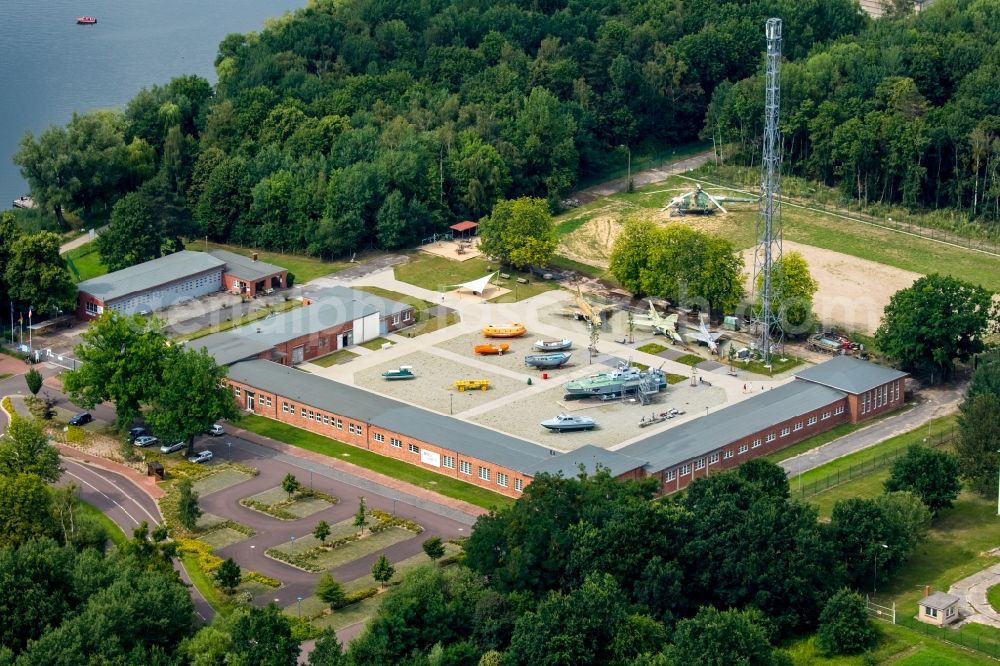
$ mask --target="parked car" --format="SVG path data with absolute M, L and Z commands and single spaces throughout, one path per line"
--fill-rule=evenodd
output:
M 225 434 L 225 430 L 220 424 L 215 424 L 206 430 L 206 434 L 215 437 L 221 436 Z
M 159 441 L 157 437 L 149 435 L 143 435 L 136 438 L 133 442 L 134 445 L 138 447 L 146 447 L 154 444 Z
M 204 463 L 212 460 L 213 456 L 212 452 L 207 450 L 195 452 L 194 455 L 188 457 L 188 461 L 192 463 Z
M 88 412 L 82 412 L 77 414 L 72 417 L 68 420 L 69 425 L 77 426 L 81 426 L 85 424 L 89 423 L 93 421 L 92 415 Z
M 128 438 L 129 442 L 134 442 L 137 437 L 144 435 L 148 432 L 146 428 L 142 426 L 137 426 L 132 428 L 128 432 Z
M 180 441 L 172 444 L 165 444 L 160 447 L 160 452 L 167 454 L 175 452 L 181 450 L 187 446 L 186 442 Z

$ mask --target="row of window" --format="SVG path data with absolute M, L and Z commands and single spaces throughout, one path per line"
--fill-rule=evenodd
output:
M 343 430 L 343 419 L 315 412 L 299 406 L 301 416 L 310 420 Z M 498 486 L 505 488 L 509 485 L 508 475 L 501 472 L 496 472 L 496 482 Z M 479 465 L 478 470 L 479 479 L 490 481 L 492 474 L 490 469 Z M 348 431 L 353 434 L 363 434 L 363 425 L 348 421 Z M 442 463 L 444 467 L 450 469 L 455 469 L 455 460 L 454 456 L 444 455 Z M 472 475 L 472 464 L 466 461 L 460 461 L 460 473 Z M 295 414 L 296 406 L 287 402 L 282 401 L 282 411 L 286 413 Z M 380 443 L 385 443 L 385 434 L 378 432 L 372 433 L 372 439 Z M 413 443 L 408 443 L 408 452 L 415 454 L 420 454 L 420 447 Z M 390 445 L 395 448 L 402 448 L 402 441 L 395 437 L 390 437 Z M 523 488 L 522 479 L 514 479 L 514 487 L 516 491 L 521 492 Z M 234 385 L 233 390 L 236 397 L 241 397 L 241 388 Z M 262 396 L 260 400 L 265 400 L 269 407 L 272 403 L 270 397 Z
M 901 382 L 898 380 L 887 385 L 884 385 L 868 391 L 861 395 L 860 400 L 860 413 L 865 414 L 882 407 L 888 404 L 899 400 L 900 386 Z
M 698 458 L 693 464 L 684 464 L 677 468 L 664 471 L 664 482 L 677 480 L 678 471 L 681 476 L 690 474 L 694 471 L 702 470 L 708 465 L 719 463 L 719 452 L 714 452 L 707 457 Z M 763 445 L 760 438 L 756 438 L 750 443 L 743 443 L 739 445 L 738 450 L 734 453 L 733 449 L 725 449 L 722 453 L 722 459 L 727 460 L 731 459 L 736 455 L 744 455 L 752 448 L 756 449 Z M 796 432 L 803 429 L 803 422 L 795 422 L 792 428 L 783 427 L 780 432 L 781 437 L 788 436 L 793 428 Z M 772 432 L 765 435 L 765 441 L 769 443 L 775 441 L 779 435 Z M 814 425 L 818 420 L 816 416 L 810 416 L 805 423 L 810 426 Z M 839 406 L 834 411 L 838 416 L 844 412 L 844 406 Z M 831 412 L 823 412 L 823 420 L 830 418 Z

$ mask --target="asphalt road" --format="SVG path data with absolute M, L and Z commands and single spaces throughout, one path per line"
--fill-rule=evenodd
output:
M 963 399 L 966 388 L 965 384 L 922 390 L 920 403 L 898 415 L 882 419 L 866 427 L 834 440 L 826 444 L 779 463 L 789 476 L 793 477 L 851 453 L 868 448 L 897 435 L 919 428 L 935 418 L 954 412 Z
M 202 497 L 200 503 L 204 511 L 252 527 L 257 533 L 254 537 L 215 551 L 219 557 L 232 557 L 241 566 L 281 580 L 285 584 L 266 599 L 260 599 L 261 604 L 275 599 L 279 605 L 291 605 L 299 596 L 306 597 L 312 594 L 319 576 L 269 558 L 264 554 L 267 549 L 299 537 L 308 536 L 321 519 L 333 524 L 350 518 L 356 512 L 359 498 L 364 495 L 368 509 L 379 509 L 415 521 L 426 529 L 423 533 L 335 569 L 330 573 L 339 580 L 346 582 L 368 574 L 374 561 L 383 553 L 394 563 L 422 552 L 422 541 L 434 535 L 447 539 L 469 534 L 469 525 L 433 512 L 395 501 L 389 496 L 344 481 L 327 468 L 304 461 L 300 465 L 288 462 L 288 457 L 266 448 L 238 438 L 228 437 L 206 439 L 197 447 L 212 450 L 218 460 L 231 460 L 252 466 L 260 470 L 260 475 L 244 482 Z M 274 518 L 240 505 L 239 499 L 279 486 L 287 473 L 293 473 L 304 484 L 339 498 L 339 503 L 305 518 L 287 521 Z

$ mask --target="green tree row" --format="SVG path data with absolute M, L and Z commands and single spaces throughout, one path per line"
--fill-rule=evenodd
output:
M 693 140 L 715 87 L 724 80 L 739 80 L 753 73 L 763 46 L 762 26 L 769 15 L 785 16 L 790 37 L 787 52 L 801 58 L 817 45 L 860 31 L 866 22 L 849 0 L 694 1 L 665 8 L 653 0 L 624 4 L 602 2 L 525 4 L 508 0 L 478 6 L 451 0 L 390 6 L 373 0 L 319 1 L 270 23 L 260 33 L 228 35 L 219 45 L 215 88 L 201 77 L 187 76 L 141 91 L 124 109 L 75 114 L 68 124 L 25 136 L 16 158 L 37 202 L 63 223 L 69 209 L 89 220 L 111 211 L 112 233 L 100 246 L 107 265 L 118 267 L 171 250 L 179 237 L 202 237 L 329 257 L 369 247 L 407 247 L 461 219 L 479 219 L 503 198 L 540 197 L 555 205 L 580 179 L 621 162 L 622 148 Z
M 901 204 L 912 209 L 952 207 L 967 217 L 992 224 L 1000 221 L 1000 185 L 996 168 L 1000 163 L 1000 103 L 992 83 L 1000 72 L 994 37 L 1000 24 L 992 4 L 973 0 L 947 0 L 933 3 L 918 14 L 902 11 L 899 17 L 870 22 L 858 34 L 848 35 L 817 48 L 804 59 L 794 56 L 782 67 L 781 116 L 783 163 L 790 173 L 840 187 L 846 197 L 863 203 Z M 763 120 L 763 72 L 759 71 L 752 77 L 727 81 L 716 87 L 706 116 L 704 136 L 714 136 L 726 146 L 727 158 L 757 164 Z

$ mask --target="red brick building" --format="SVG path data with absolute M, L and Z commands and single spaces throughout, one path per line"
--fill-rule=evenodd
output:
M 258 260 L 256 251 L 249 257 L 224 250 L 208 250 L 209 254 L 225 262 L 226 268 L 223 278 L 223 286 L 224 290 L 247 297 L 253 298 L 260 294 L 267 294 L 277 289 L 287 288 L 287 270 L 281 267 Z
M 778 450 L 846 422 L 856 423 L 902 405 L 907 374 L 848 357 L 840 357 L 801 372 L 798 379 L 646 438 L 613 452 L 589 445 L 568 453 L 559 453 L 542 446 L 423 409 L 404 404 L 364 390 L 262 360 L 242 362 L 231 367 L 228 380 L 240 408 L 516 498 L 533 477 L 541 473 L 577 474 L 581 464 L 590 472 L 602 467 L 619 479 L 656 477 L 664 495 L 684 488 L 695 478 L 737 466 L 745 461 Z
M 321 291 L 320 297 L 312 296 L 303 299 L 304 306 L 255 321 L 249 325 L 197 339 L 190 344 L 196 347 L 203 347 L 222 365 L 255 358 L 270 360 L 285 365 L 293 365 L 314 359 L 348 347 L 368 341 L 386 333 L 415 323 L 416 318 L 414 306 L 389 300 L 362 291 L 339 287 Z

